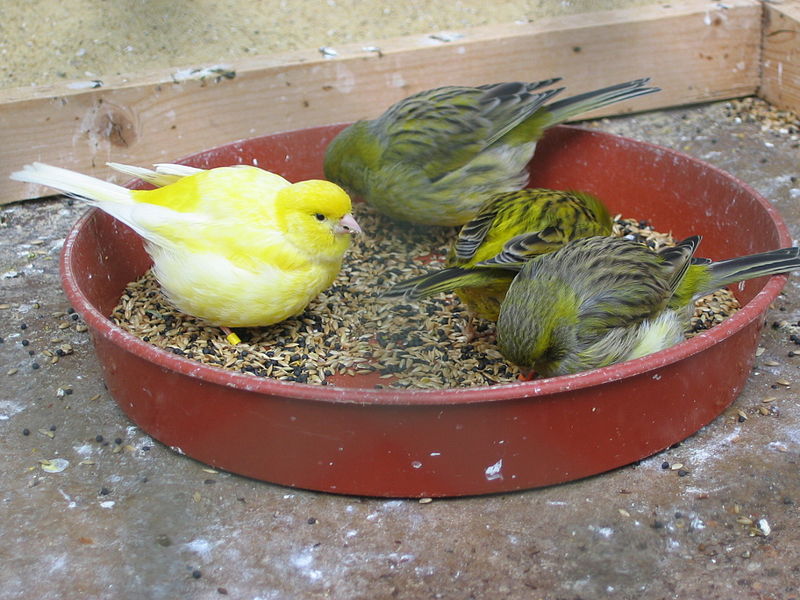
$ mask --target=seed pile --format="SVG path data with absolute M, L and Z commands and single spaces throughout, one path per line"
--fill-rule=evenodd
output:
M 762 99 L 755 97 L 748 97 L 740 99 L 733 100 L 725 105 L 728 116 L 745 123 L 756 123 L 760 124 L 762 131 L 768 131 L 795 136 L 800 133 L 800 117 L 792 111 L 778 109 Z
M 301 315 L 270 327 L 236 330 L 243 342 L 233 347 L 219 329 L 175 310 L 163 296 L 151 272 L 128 285 L 112 315 L 113 322 L 145 341 L 175 354 L 210 365 L 278 380 L 336 386 L 338 376 L 370 375 L 368 386 L 400 388 L 452 388 L 514 382 L 518 369 L 506 363 L 495 345 L 494 324 L 472 316 L 454 294 L 440 295 L 411 303 L 381 298 L 381 294 L 393 284 L 444 265 L 447 251 L 457 231 L 452 228 L 425 228 L 391 222 L 360 203 L 353 209 L 366 234 L 355 237 L 335 284 L 317 297 Z M 618 217 L 614 233 L 639 239 L 656 248 L 673 243 L 669 235 L 656 232 L 645 223 Z M 714 294 L 723 297 L 698 310 L 692 330 L 706 328 L 739 308 L 729 291 Z

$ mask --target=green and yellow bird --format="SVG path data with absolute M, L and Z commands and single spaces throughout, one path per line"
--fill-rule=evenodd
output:
M 342 130 L 328 146 L 324 159 L 325 176 L 393 219 L 420 224 L 451 226 L 461 225 L 472 219 L 488 196 L 521 189 L 528 183 L 528 166 L 538 141 L 549 127 L 604 106 L 658 91 L 657 87 L 649 87 L 647 78 L 622 83 L 548 103 L 564 87 L 552 88 L 560 77 L 530 83 L 510 82 L 484 85 L 476 87 L 450 86 L 423 91 L 398 102 L 376 119 L 359 121 Z
M 513 192 L 497 194 L 489 198 L 472 220 L 463 226 L 448 255 L 447 267 L 398 283 L 383 295 L 390 297 L 403 296 L 410 298 L 427 297 L 438 293 L 455 291 L 463 302 L 479 317 L 497 321 L 501 304 L 511 282 L 523 263 L 533 257 L 557 250 L 570 240 L 589 236 L 610 235 L 613 223 L 607 209 L 599 199 L 589 193 L 538 188 L 530 188 Z
M 571 374 L 639 357 L 664 349 L 684 339 L 695 299 L 727 285 L 748 279 L 800 269 L 800 248 L 791 247 L 716 262 L 693 257 L 701 238 L 695 236 L 656 252 L 639 242 L 617 237 L 591 237 L 572 241 L 559 250 L 529 261 L 514 279 L 503 303 L 497 325 L 497 343 L 505 358 L 520 367 L 525 378 L 534 373 L 544 377 Z

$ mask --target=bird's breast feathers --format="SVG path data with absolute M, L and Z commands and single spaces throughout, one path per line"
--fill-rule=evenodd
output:
M 221 323 L 234 327 L 263 326 L 279 322 L 302 312 L 310 300 L 332 284 L 340 269 L 341 262 L 328 262 L 312 261 L 284 248 L 267 260 L 260 260 L 256 257 L 243 255 L 231 258 L 220 254 L 174 251 L 157 248 L 150 249 L 155 265 L 155 274 L 168 297 L 182 311 L 203 318 L 213 323 Z

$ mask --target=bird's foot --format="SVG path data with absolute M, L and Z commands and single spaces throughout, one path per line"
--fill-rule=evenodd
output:
M 236 345 L 242 342 L 239 336 L 229 328 L 225 327 L 221 327 L 221 329 L 226 336 L 226 340 L 232 345 Z

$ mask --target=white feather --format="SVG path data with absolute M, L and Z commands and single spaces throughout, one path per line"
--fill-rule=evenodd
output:
M 637 343 L 625 358 L 627 360 L 647 355 L 672 346 L 685 339 L 684 330 L 684 322 L 675 311 L 666 309 L 654 319 L 643 321 L 637 330 Z
M 131 191 L 124 187 L 73 171 L 36 162 L 34 162 L 11 174 L 10 178 L 17 181 L 37 184 L 53 188 L 71 196 L 74 196 L 96 205 L 103 203 L 129 204 L 133 202 Z
M 204 171 L 202 169 L 185 165 L 166 163 L 158 163 L 154 165 L 156 172 L 166 175 L 173 175 L 181 177 L 193 175 Z
M 40 163 L 33 163 L 25 166 L 21 171 L 13 172 L 10 177 L 14 180 L 48 186 L 95 206 L 126 224 L 144 238 L 154 244 L 169 247 L 175 245 L 151 229 L 169 224 L 184 227 L 188 227 L 210 222 L 207 216 L 188 213 L 179 213 L 166 207 L 152 204 L 135 202 L 130 189 L 77 172 Z
M 193 175 L 203 171 L 201 169 L 182 165 L 162 164 L 157 164 L 155 170 L 112 162 L 107 162 L 106 165 L 120 172 L 142 180 L 158 187 L 162 187 L 176 182 L 186 176 Z

